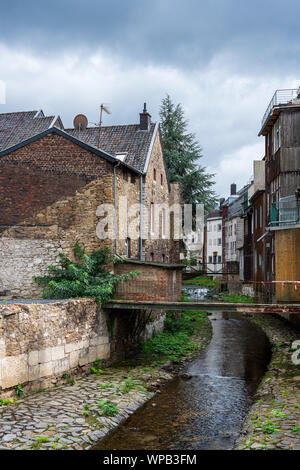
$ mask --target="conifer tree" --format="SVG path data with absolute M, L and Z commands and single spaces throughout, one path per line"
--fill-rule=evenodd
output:
M 160 112 L 160 122 L 162 140 L 170 182 L 179 182 L 181 186 L 183 201 L 187 204 L 204 204 L 206 212 L 216 205 L 216 196 L 212 188 L 214 184 L 214 175 L 207 173 L 205 168 L 199 164 L 199 160 L 203 157 L 201 148 L 194 134 L 187 131 L 188 123 L 184 116 L 184 112 L 181 104 L 175 105 L 171 100 L 168 94 L 162 101 Z

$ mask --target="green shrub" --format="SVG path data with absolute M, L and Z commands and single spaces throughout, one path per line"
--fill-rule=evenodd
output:
M 34 276 L 33 278 L 37 284 L 44 287 L 42 291 L 44 298 L 81 298 L 85 297 L 90 298 L 95 298 L 99 304 L 112 298 L 114 294 L 116 286 L 119 282 L 125 281 L 138 275 L 137 271 L 116 276 L 110 273 L 107 268 L 110 263 L 120 261 L 113 258 L 108 248 L 103 248 L 92 252 L 89 256 L 76 242 L 73 252 L 77 262 L 73 262 L 63 253 L 59 254 L 60 260 L 60 266 L 48 266 L 49 275 L 41 277 Z
M 24 392 L 20 384 L 19 383 L 16 387 L 16 394 L 19 396 L 23 396 L 24 394 Z

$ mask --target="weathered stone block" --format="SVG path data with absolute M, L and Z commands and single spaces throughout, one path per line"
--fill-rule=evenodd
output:
M 65 355 L 65 350 L 64 346 L 55 346 L 57 347 L 53 347 L 51 351 L 51 357 L 52 361 L 56 361 L 60 359 L 63 359 Z
M 38 364 L 39 362 L 39 351 L 31 351 L 30 353 L 29 351 L 28 360 L 29 366 L 34 366 Z
M 110 356 L 110 344 L 105 344 L 101 345 L 98 345 L 97 348 L 97 357 L 103 359 L 108 359 Z
M 72 351 L 70 354 L 69 361 L 70 359 L 70 368 L 73 368 L 78 366 L 79 362 L 79 351 Z
M 92 340 L 90 341 L 90 345 L 95 346 L 102 345 L 100 344 L 105 344 L 109 342 L 109 338 L 106 336 L 99 336 L 92 338 Z
M 53 348 L 46 348 L 48 349 L 43 349 L 39 351 L 39 363 L 49 363 L 52 359 L 52 353 L 51 349 Z
M 3 389 L 11 387 L 24 383 L 28 381 L 28 358 L 26 353 L 21 355 L 8 357 L 2 359 L 2 385 Z
M 6 355 L 6 348 L 5 341 L 4 339 L 0 339 L 0 359 L 4 358 Z
M 57 375 L 66 371 L 69 370 L 70 366 L 70 363 L 69 358 L 62 358 L 64 359 L 59 359 L 53 362 L 53 371 L 54 375 Z
M 89 361 L 87 361 L 91 363 L 94 362 L 97 358 L 97 347 L 95 346 L 93 346 L 89 348 L 89 352 L 88 355 Z
M 82 366 L 89 363 L 89 358 L 88 351 L 87 347 L 79 352 L 79 365 Z
M 46 362 L 48 363 L 44 363 L 40 364 L 40 377 L 46 377 L 52 375 L 53 371 L 53 367 L 52 362 Z
M 38 380 L 40 377 L 40 366 L 39 364 L 37 365 L 30 365 L 29 368 L 29 375 L 28 380 L 31 381 Z
M 65 353 L 69 353 L 75 351 L 76 351 L 82 348 L 82 341 L 78 341 L 80 342 L 76 342 L 65 344 Z

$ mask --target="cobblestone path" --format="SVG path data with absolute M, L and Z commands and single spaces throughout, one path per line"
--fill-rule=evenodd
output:
M 243 435 L 239 440 L 237 449 L 277 450 L 300 450 L 300 365 L 293 362 L 292 357 L 294 352 L 291 346 L 294 342 L 300 339 L 300 335 L 283 320 L 272 317 L 254 315 L 252 319 L 264 329 L 272 344 L 272 357 L 269 369 L 258 389 L 257 398 L 245 423 Z
M 91 448 L 99 440 L 153 396 L 153 392 L 148 392 L 145 386 L 147 381 L 157 379 L 158 375 L 165 380 L 170 379 L 170 375 L 161 371 L 151 372 L 151 376 L 140 367 L 127 373 L 124 369 L 120 371 L 110 371 L 111 375 L 92 375 L 78 379 L 75 384 L 64 385 L 48 391 L 42 391 L 30 396 L 23 398 L 12 404 L 0 407 L 0 449 L 73 449 L 78 450 Z M 103 400 L 108 401 L 116 405 L 119 413 L 114 416 L 103 416 Z

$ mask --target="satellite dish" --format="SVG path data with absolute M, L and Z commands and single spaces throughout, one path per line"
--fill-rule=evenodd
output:
M 78 114 L 74 119 L 73 123 L 75 131 L 76 130 L 81 131 L 86 129 L 88 124 L 88 120 L 86 116 L 82 114 Z

